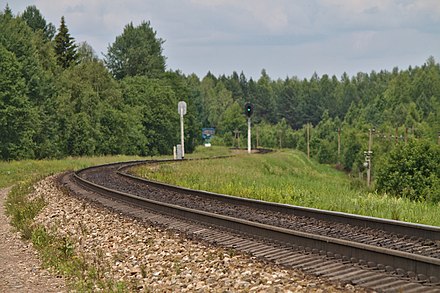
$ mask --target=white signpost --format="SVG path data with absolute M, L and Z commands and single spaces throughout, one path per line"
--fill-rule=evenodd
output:
M 184 159 L 184 124 L 183 117 L 186 113 L 187 109 L 187 105 L 186 102 L 182 101 L 181 100 L 178 104 L 178 112 L 180 115 L 181 133 L 181 149 L 182 159 Z

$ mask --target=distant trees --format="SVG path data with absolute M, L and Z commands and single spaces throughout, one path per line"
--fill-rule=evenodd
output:
M 162 46 L 164 41 L 156 36 L 156 33 L 151 26 L 149 22 L 142 22 L 140 26 L 135 27 L 132 23 L 126 25 L 122 34 L 116 37 L 115 42 L 108 47 L 108 51 L 104 61 L 116 79 L 120 80 L 125 77 L 142 76 L 146 76 L 152 78 L 156 78 L 165 72 L 165 58 L 162 53 L 163 49 Z
M 414 199 L 438 198 L 431 191 L 439 188 L 436 182 L 419 180 L 412 186 L 424 186 L 420 192 L 388 185 L 414 175 L 405 175 L 407 165 L 401 164 L 394 169 L 390 156 L 397 162 L 425 162 L 426 166 L 407 167 L 419 171 L 431 168 L 423 177 L 431 178 L 436 172 L 425 158 L 406 156 L 410 161 L 397 156 L 405 153 L 408 149 L 400 150 L 404 145 L 416 140 L 430 148 L 412 145 L 420 154 L 429 152 L 437 142 L 440 124 L 440 66 L 431 56 L 423 65 L 400 70 L 360 73 L 351 77 L 344 73 L 341 77 L 314 74 L 308 79 L 289 78 L 273 80 L 264 69 L 258 79 L 246 78 L 245 73 L 216 76 L 209 72 L 202 79 L 194 74 L 187 76 L 177 71 L 167 71 L 162 50 L 163 40 L 158 37 L 148 21 L 136 27 L 131 22 L 109 47 L 104 62 L 98 58 L 89 44 L 83 43 L 77 47 L 62 16 L 57 35 L 53 38 L 53 30 L 35 6 L 30 6 L 19 16 L 14 16 L 8 6 L 0 15 L 0 159 L 9 160 L 13 159 L 59 157 L 70 155 L 129 154 L 151 155 L 171 153 L 173 145 L 179 142 L 179 119 L 176 107 L 179 100 L 186 100 L 189 110 L 185 118 L 185 147 L 190 152 L 201 141 L 201 127 L 215 127 L 217 140 L 227 145 L 236 145 L 234 138 L 237 129 L 245 139 L 246 133 L 246 119 L 243 112 L 244 102 L 252 102 L 254 106 L 252 145 L 274 148 L 297 148 L 306 152 L 309 143 L 311 157 L 322 163 L 331 164 L 339 163 L 346 171 L 364 172 L 364 151 L 368 150 L 369 129 L 373 129 L 373 178 L 377 178 L 378 189 L 391 193 L 395 191 Z M 308 142 L 307 129 L 312 133 Z

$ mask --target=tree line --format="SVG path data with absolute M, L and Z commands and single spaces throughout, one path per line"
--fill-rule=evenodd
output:
M 179 142 L 179 118 L 176 107 L 179 100 L 187 101 L 188 113 L 185 117 L 185 148 L 190 153 L 201 141 L 201 127 L 213 127 L 217 130 L 213 143 L 238 146 L 237 133 L 241 135 L 244 144 L 247 124 L 243 111 L 244 104 L 249 101 L 254 105 L 252 145 L 276 148 L 296 148 L 305 151 L 310 148 L 310 156 L 322 163 L 335 164 L 348 171 L 361 174 L 364 170 L 364 152 L 368 148 L 369 131 L 373 129 L 373 172 L 386 165 L 388 154 L 395 148 L 415 139 L 436 149 L 440 130 L 440 65 L 430 56 L 424 65 L 402 69 L 395 68 L 391 71 L 360 73 L 351 77 L 344 73 L 341 77 L 314 74 L 308 79 L 289 77 L 273 80 L 263 68 L 258 79 L 247 78 L 244 73 L 216 76 L 209 72 L 201 78 L 194 74 L 186 75 L 178 71 L 167 70 L 163 47 L 165 41 L 159 38 L 149 22 L 145 21 L 139 25 L 127 24 L 109 47 L 106 54 L 101 60 L 87 43 L 77 44 L 69 32 L 66 20 L 61 16 L 59 28 L 47 22 L 35 6 L 30 6 L 22 13 L 15 16 L 8 6 L 0 14 L 0 160 L 56 158 L 71 156 L 118 154 L 145 155 L 170 154 L 174 144 Z
M 125 27 L 122 35 L 110 46 L 105 60 L 100 60 L 88 43 L 77 44 L 69 32 L 66 20 L 62 17 L 58 28 L 47 22 L 35 6 L 29 6 L 22 14 L 14 15 L 8 6 L 0 15 L 0 116 L 0 160 L 56 158 L 71 156 L 116 154 L 153 155 L 170 153 L 179 136 L 177 106 L 178 100 L 190 95 L 185 77 L 179 73 L 165 70 L 165 58 L 162 53 L 162 42 L 147 21 L 135 28 L 131 23 Z M 196 132 L 199 128 L 196 124 L 195 111 L 189 111 L 187 117 L 187 150 L 191 151 L 196 145 Z M 129 47 L 131 42 L 143 47 L 135 49 Z M 130 60 L 127 65 L 117 60 Z

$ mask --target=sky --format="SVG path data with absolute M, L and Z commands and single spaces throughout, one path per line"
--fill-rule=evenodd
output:
M 0 0 L 2 11 L 8 2 L 14 14 L 22 13 L 28 5 L 35 5 L 47 21 L 59 27 L 61 16 L 65 17 L 67 27 L 77 43 L 85 41 L 93 47 L 98 56 L 102 59 L 108 48 L 123 31 L 125 25 L 131 22 L 136 26 L 149 20 L 158 37 L 164 40 L 163 53 L 166 58 L 167 69 L 178 70 L 186 74 L 196 73 L 201 78 L 209 71 L 217 76 L 243 72 L 248 77 L 259 79 L 263 68 L 272 79 L 291 77 L 309 78 L 316 72 L 320 77 L 324 74 L 340 76 L 345 72 L 351 76 L 361 72 L 391 70 L 395 67 L 405 70 L 409 66 L 422 66 L 430 55 L 440 62 L 440 0 L 155 0 Z

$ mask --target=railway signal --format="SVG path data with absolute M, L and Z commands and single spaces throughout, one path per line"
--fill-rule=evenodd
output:
M 248 118 L 248 152 L 250 155 L 251 151 L 251 117 L 253 113 L 253 105 L 250 103 L 246 103 L 245 106 L 245 113 Z
M 245 113 L 248 118 L 250 118 L 253 113 L 253 105 L 250 103 L 246 103 L 245 108 Z

